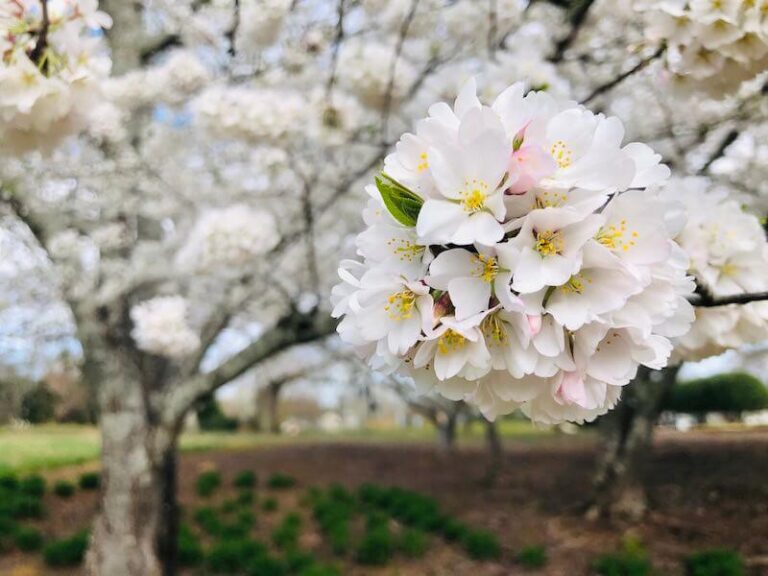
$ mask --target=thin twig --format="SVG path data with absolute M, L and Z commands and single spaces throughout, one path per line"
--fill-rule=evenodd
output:
M 703 174 L 707 172 L 713 163 L 723 156 L 727 148 L 739 137 L 740 133 L 736 128 L 731 128 L 725 135 L 714 152 L 710 156 L 702 167 L 698 171 L 699 174 Z
M 581 103 L 586 105 L 599 96 L 611 90 L 623 82 L 630 77 L 646 68 L 650 64 L 662 56 L 666 49 L 666 46 L 662 45 L 651 55 L 642 60 L 632 68 L 606 83 L 598 87 L 587 97 Z
M 41 27 L 38 33 L 37 40 L 34 48 L 29 55 L 30 59 L 34 62 L 39 65 L 46 49 L 48 45 L 48 35 L 50 24 L 47 2 L 47 0 L 40 0 L 42 7 L 42 18 Z
M 344 39 L 345 0 L 339 0 L 337 14 L 336 33 L 332 49 L 330 68 L 330 73 L 326 85 L 326 99 L 328 107 L 332 106 L 332 94 L 335 83 L 340 49 Z
M 498 13 L 497 0 L 489 0 L 489 26 L 487 42 L 488 55 L 491 60 L 495 60 L 495 56 L 497 47 L 498 23 Z
M 570 29 L 568 35 L 566 36 L 557 43 L 555 52 L 550 61 L 557 63 L 562 61 L 565 53 L 570 46 L 574 43 L 584 22 L 586 21 L 589 11 L 595 0 L 583 0 L 573 5 L 569 10 L 569 17 Z
M 234 0 L 234 6 L 233 23 L 229 30 L 227 31 L 226 36 L 229 42 L 228 52 L 231 57 L 235 57 L 237 55 L 236 40 L 237 33 L 241 22 L 241 11 L 240 0 Z
M 409 11 L 401 24 L 394 53 L 390 65 L 389 78 L 382 109 L 381 128 L 381 141 L 386 143 L 390 117 L 397 64 L 401 55 L 404 44 L 410 27 L 419 4 L 419 0 L 412 0 L 411 6 Z

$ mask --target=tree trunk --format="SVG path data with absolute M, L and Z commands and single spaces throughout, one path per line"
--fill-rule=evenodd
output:
M 282 383 L 278 382 L 272 382 L 263 388 L 258 392 L 256 400 L 257 404 L 256 410 L 258 426 L 260 430 L 267 431 L 272 434 L 280 434 L 279 403 L 279 398 L 282 388 Z
M 280 434 L 281 430 L 280 426 L 279 411 L 279 397 L 282 386 L 278 384 L 271 384 L 269 387 L 268 401 L 269 425 L 269 431 L 273 434 Z
M 458 414 L 456 413 L 443 413 L 444 418 L 442 418 L 436 423 L 438 430 L 438 444 L 441 451 L 450 452 L 454 450 L 456 445 L 457 420 Z
M 647 512 L 648 502 L 644 484 L 645 470 L 649 461 L 654 429 L 662 410 L 664 400 L 676 381 L 678 367 L 671 367 L 655 373 L 642 368 L 636 379 L 624 389 L 622 400 L 618 406 L 601 420 L 601 433 L 603 437 L 603 450 L 599 460 L 594 484 L 595 492 L 593 504 L 587 515 L 594 518 L 601 516 L 619 520 L 637 521 Z
M 174 437 L 171 447 L 167 448 L 163 456 L 161 480 L 162 484 L 162 511 L 158 537 L 158 548 L 162 564 L 163 576 L 175 576 L 178 558 L 178 544 L 179 512 L 176 498 L 177 490 L 177 445 Z
M 101 509 L 94 523 L 89 550 L 86 559 L 86 569 L 89 576 L 159 576 L 162 572 L 159 550 L 161 531 L 165 529 L 166 539 L 170 537 L 169 526 L 163 522 L 165 516 L 164 499 L 168 497 L 163 480 L 171 462 L 168 453 L 174 449 L 171 441 L 168 450 L 158 450 L 159 438 L 173 438 L 153 424 L 145 391 L 137 368 L 114 350 L 102 349 L 97 358 L 93 358 L 94 350 L 90 347 L 86 374 L 100 379 L 99 395 L 101 419 L 102 454 L 101 459 Z
M 503 454 L 503 448 L 497 425 L 495 421 L 485 421 L 486 443 L 489 458 L 488 467 L 485 480 L 487 484 L 493 484 L 497 477 L 501 467 Z

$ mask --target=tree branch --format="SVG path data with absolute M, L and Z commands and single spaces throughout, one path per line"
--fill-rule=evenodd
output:
M 570 25 L 570 29 L 568 35 L 566 36 L 557 43 L 555 52 L 551 58 L 552 62 L 557 63 L 562 61 L 565 53 L 570 46 L 574 43 L 584 22 L 586 21 L 589 11 L 595 0 L 580 0 L 569 8 L 568 18 Z
M 412 0 L 409 11 L 402 21 L 393 56 L 390 65 L 389 77 L 382 108 L 381 127 L 381 136 L 382 146 L 386 145 L 388 133 L 388 127 L 390 118 L 397 64 L 400 58 L 407 35 L 419 4 L 419 0 Z
M 332 97 L 333 89 L 335 84 L 339 53 L 344 37 L 345 0 L 339 0 L 338 4 L 336 30 L 331 57 L 330 72 L 326 85 L 326 99 L 328 106 L 332 106 Z
M 40 65 L 45 51 L 48 46 L 48 35 L 50 24 L 47 0 L 40 0 L 42 8 L 42 18 L 41 27 L 37 34 L 37 38 L 35 46 L 28 56 L 35 64 Z M 45 70 L 48 67 L 46 63 Z
M 708 292 L 699 292 L 688 299 L 695 307 L 715 307 L 736 304 L 746 304 L 754 302 L 768 301 L 768 292 L 748 293 L 736 294 L 727 296 L 717 297 Z
M 714 162 L 723 156 L 727 148 L 739 137 L 740 133 L 736 128 L 731 128 L 725 135 L 714 152 L 710 156 L 705 163 L 699 170 L 698 173 L 702 174 L 706 173 Z
M 623 82 L 630 77 L 646 68 L 650 64 L 662 56 L 666 50 L 666 46 L 662 45 L 651 55 L 638 62 L 635 66 L 608 82 L 598 87 L 580 103 L 586 105 L 599 96 L 611 90 Z
M 234 0 L 234 6 L 233 23 L 229 30 L 226 33 L 226 37 L 229 42 L 228 54 L 232 57 L 237 56 L 236 39 L 241 20 L 240 0 Z
M 223 363 L 211 372 L 199 375 L 170 389 L 163 399 L 161 420 L 164 425 L 176 429 L 181 426 L 184 417 L 191 406 L 199 399 L 238 377 L 257 364 L 293 345 L 319 340 L 335 333 L 336 321 L 323 311 L 316 310 L 306 316 L 293 311 L 255 341 Z

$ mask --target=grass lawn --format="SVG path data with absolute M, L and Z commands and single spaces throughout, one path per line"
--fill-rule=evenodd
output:
M 29 472 L 86 463 L 96 460 L 99 455 L 100 440 L 97 428 L 88 426 L 51 424 L 24 428 L 0 428 L 0 473 L 10 471 Z M 251 432 L 227 433 L 204 432 L 186 433 L 181 438 L 181 451 L 239 450 L 262 446 L 309 442 L 434 442 L 436 437 L 434 428 L 426 426 L 421 428 L 373 428 L 342 432 L 335 434 L 311 432 L 295 436 L 275 436 Z M 532 426 L 528 421 L 506 420 L 499 423 L 502 437 L 524 441 L 533 441 L 550 436 L 552 431 Z M 472 444 L 482 442 L 485 429 L 479 422 L 459 428 L 460 442 Z

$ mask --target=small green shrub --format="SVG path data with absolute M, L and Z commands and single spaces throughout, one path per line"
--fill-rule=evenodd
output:
M 59 567 L 76 566 L 82 563 L 88 544 L 88 531 L 83 531 L 69 538 L 55 541 L 44 547 L 43 552 L 44 561 L 48 565 L 54 567 Z
M 29 552 L 41 549 L 43 544 L 43 535 L 38 529 L 31 527 L 19 527 L 14 534 L 14 541 L 17 548 L 22 551 Z
M 423 557 L 426 552 L 428 544 L 427 537 L 425 533 L 417 529 L 407 529 L 402 532 L 399 541 L 399 548 L 404 555 L 410 558 L 418 558 Z
M 340 572 L 335 568 L 329 566 L 317 565 L 313 565 L 297 573 L 297 576 L 340 576 Z
M 44 514 L 44 509 L 41 500 L 37 497 L 26 495 L 18 495 L 9 501 L 12 511 L 13 518 L 21 519 L 42 518 Z
M 263 500 L 262 505 L 262 510 L 265 512 L 275 512 L 278 508 L 278 502 L 276 498 L 272 497 L 268 497 Z
M 651 574 L 652 570 L 652 566 L 642 543 L 637 539 L 633 537 L 624 538 L 622 550 L 617 553 L 600 555 L 593 564 L 594 571 L 601 576 L 647 576 Z
M 206 558 L 206 564 L 211 573 L 228 575 L 240 573 L 247 570 L 251 573 L 250 568 L 253 562 L 267 555 L 267 551 L 263 544 L 250 540 L 220 540 L 211 549 Z
M 228 499 L 222 503 L 220 510 L 221 510 L 222 514 L 228 515 L 233 513 L 238 510 L 240 506 L 239 502 L 235 499 Z
M 517 561 L 524 567 L 532 569 L 540 568 L 546 565 L 547 561 L 547 555 L 545 547 L 540 545 L 524 547 L 517 555 Z
M 42 476 L 38 475 L 31 475 L 22 479 L 19 486 L 19 491 L 23 494 L 34 497 L 40 498 L 45 494 L 46 482 Z
M 11 518 L 7 516 L 0 516 L 0 553 L 8 552 L 13 547 L 13 536 L 18 528 L 16 522 Z
M 99 488 L 101 483 L 101 475 L 97 472 L 88 472 L 82 474 L 79 479 L 79 485 L 82 490 L 95 490 Z
M 197 478 L 195 486 L 196 492 L 200 497 L 210 497 L 221 485 L 221 477 L 219 472 L 214 470 L 201 473 Z
M 740 555 L 734 551 L 722 549 L 716 549 L 693 554 L 685 560 L 686 576 L 744 576 L 745 572 L 744 564 Z
M 316 561 L 315 557 L 310 553 L 296 549 L 286 550 L 283 560 L 286 571 L 290 574 L 295 574 L 315 565 Z
M 395 542 L 386 522 L 381 522 L 374 517 L 369 519 L 368 527 L 365 533 L 357 547 L 355 556 L 358 563 L 362 565 L 371 566 L 381 566 L 385 565 L 392 559 L 395 549 Z
M 501 554 L 501 547 L 496 536 L 489 532 L 479 530 L 477 531 L 470 531 L 464 536 L 462 541 L 465 550 L 472 559 L 479 560 L 490 560 L 499 558 Z
M 60 480 L 54 483 L 53 490 L 54 494 L 61 498 L 70 498 L 74 493 L 76 489 L 75 485 L 71 482 L 63 480 Z
M 199 540 L 189 526 L 185 525 L 181 525 L 178 536 L 177 547 L 178 554 L 177 557 L 179 565 L 183 567 L 192 567 L 199 566 L 202 562 L 204 558 L 204 554 L 202 546 Z
M 312 503 L 314 517 L 318 524 L 321 532 L 329 543 L 334 554 L 343 555 L 347 553 L 350 548 L 350 531 L 349 526 L 350 520 L 357 507 L 357 503 L 354 497 L 347 490 L 340 486 L 332 486 L 327 492 L 311 491 L 308 495 Z
M 233 482 L 234 487 L 241 489 L 247 489 L 252 488 L 256 486 L 256 475 L 251 471 L 243 471 L 238 474 L 235 478 Z
M 4 473 L 0 475 L 0 489 L 4 489 L 10 491 L 16 491 L 19 486 L 19 479 L 15 474 L 11 473 Z
M 275 546 L 284 550 L 290 550 L 295 549 L 298 545 L 298 540 L 300 535 L 302 522 L 300 516 L 295 513 L 289 513 L 272 533 L 272 541 Z
M 244 507 L 249 507 L 254 504 L 255 499 L 253 493 L 249 491 L 242 491 L 237 494 L 236 500 L 239 506 Z
M 267 484 L 269 488 L 274 489 L 288 489 L 294 487 L 297 483 L 296 479 L 291 476 L 285 474 L 279 473 L 275 473 L 269 477 Z
M 221 533 L 223 525 L 216 511 L 210 507 L 201 507 L 196 510 L 193 516 L 194 521 L 209 535 L 213 536 L 217 536 Z
M 448 518 L 443 524 L 441 528 L 441 533 L 446 540 L 450 542 L 454 542 L 462 540 L 470 531 L 466 525 L 454 519 Z
M 267 554 L 264 554 L 251 559 L 247 567 L 246 572 L 247 576 L 286 576 L 288 573 L 281 561 Z

